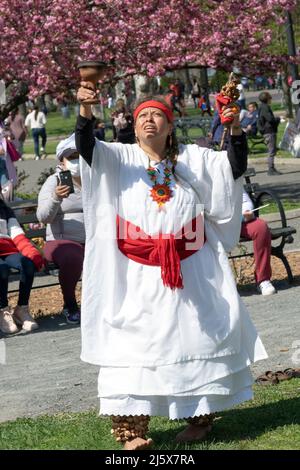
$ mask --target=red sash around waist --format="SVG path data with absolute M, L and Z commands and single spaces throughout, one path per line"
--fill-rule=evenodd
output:
M 119 250 L 127 257 L 132 260 L 142 264 L 154 266 L 161 266 L 161 277 L 165 286 L 172 289 L 179 288 L 183 288 L 183 282 L 180 261 L 190 256 L 201 248 L 205 241 L 205 236 L 199 235 L 198 225 L 200 221 L 201 232 L 204 230 L 201 216 L 196 217 L 179 231 L 177 234 L 159 234 L 152 236 L 148 235 L 139 227 L 117 216 L 117 240 Z

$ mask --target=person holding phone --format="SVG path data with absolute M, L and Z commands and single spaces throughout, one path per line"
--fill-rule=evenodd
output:
M 37 216 L 40 222 L 47 224 L 44 252 L 45 259 L 58 265 L 59 269 L 59 279 L 64 301 L 63 313 L 66 317 L 67 322 L 71 324 L 80 324 L 80 310 L 76 300 L 75 289 L 81 275 L 83 265 L 85 238 L 85 231 L 83 217 L 80 170 L 79 165 L 79 156 L 75 144 L 74 134 L 58 144 L 56 152 L 58 164 L 55 174 L 49 176 L 40 190 L 38 201 Z
M 253 241 L 254 256 L 255 264 L 255 277 L 259 291 L 263 296 L 275 294 L 276 290 L 270 281 L 271 277 L 271 234 L 267 224 L 263 219 L 257 218 L 253 203 L 249 195 L 243 190 L 243 199 L 242 212 L 243 216 L 241 230 L 241 236 Z

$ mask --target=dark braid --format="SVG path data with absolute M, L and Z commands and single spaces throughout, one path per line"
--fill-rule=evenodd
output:
M 172 136 L 168 136 L 166 144 L 166 157 L 172 164 L 172 173 L 175 177 L 175 169 L 177 161 L 178 153 L 179 153 L 178 142 L 174 128 L 171 135 Z M 145 102 L 150 100 L 154 100 L 159 102 L 163 104 L 169 109 L 171 110 L 170 106 L 168 104 L 164 99 L 162 96 L 150 96 L 148 95 L 136 101 L 136 102 L 133 109 L 137 108 L 139 105 Z
M 166 146 L 167 144 L 166 157 L 172 164 L 172 173 L 175 177 L 175 167 L 176 167 L 179 150 L 178 145 L 178 141 L 175 132 L 174 128 L 171 135 L 172 136 L 168 136 Z

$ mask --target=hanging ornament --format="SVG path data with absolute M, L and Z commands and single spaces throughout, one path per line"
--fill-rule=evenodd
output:
M 150 166 L 148 167 L 147 172 L 153 184 L 152 188 L 150 191 L 150 196 L 158 205 L 160 209 L 166 202 L 170 200 L 173 195 L 173 193 L 170 187 L 171 181 L 171 177 L 170 179 L 172 173 L 170 169 L 166 163 L 164 170 L 164 179 L 162 184 L 158 183 L 157 173 L 156 169 Z

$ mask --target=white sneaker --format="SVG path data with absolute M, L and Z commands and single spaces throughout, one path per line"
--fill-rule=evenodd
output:
M 0 330 L 4 333 L 9 334 L 13 334 L 19 331 L 19 330 L 16 324 L 15 324 L 13 316 L 11 311 L 9 307 L 7 306 L 8 307 L 1 308 L 0 311 Z
M 32 331 L 38 329 L 38 325 L 31 315 L 30 316 L 28 305 L 24 306 L 21 306 L 17 305 L 14 310 L 13 316 L 16 324 L 22 326 L 23 331 Z
M 272 284 L 270 280 L 265 280 L 260 283 L 258 287 L 259 290 L 263 296 L 271 295 L 276 293 L 276 289 L 275 288 Z
M 35 156 L 35 160 L 39 160 L 41 158 L 39 156 Z

